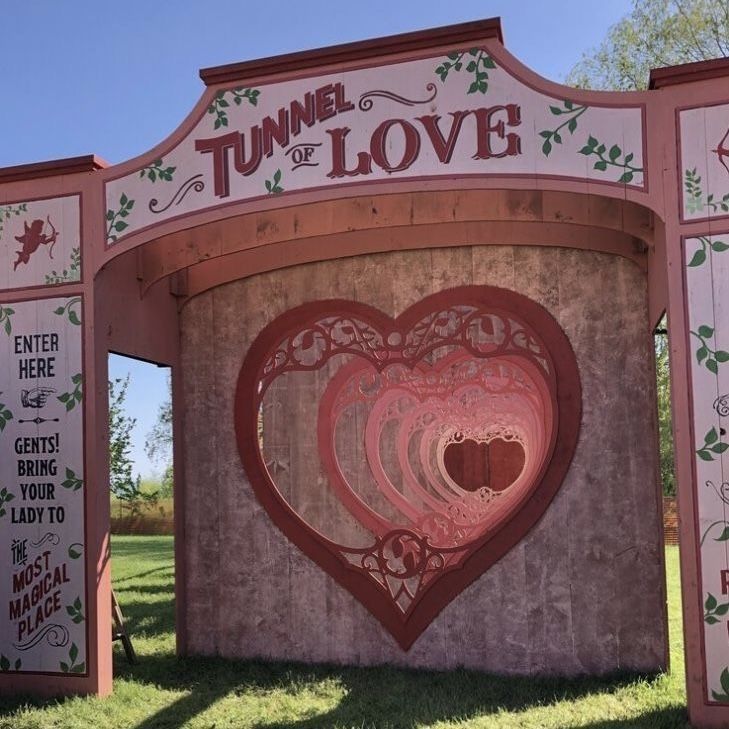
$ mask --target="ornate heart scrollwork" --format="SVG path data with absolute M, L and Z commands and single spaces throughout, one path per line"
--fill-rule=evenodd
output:
M 365 304 L 342 300 L 312 302 L 290 310 L 271 322 L 254 341 L 240 370 L 235 405 L 237 438 L 242 462 L 259 501 L 286 536 L 365 605 L 406 650 L 446 604 L 518 542 L 540 518 L 564 480 L 576 446 L 581 418 L 581 393 L 577 363 L 566 335 L 548 312 L 525 296 L 493 287 L 474 286 L 448 290 L 423 299 L 395 319 Z

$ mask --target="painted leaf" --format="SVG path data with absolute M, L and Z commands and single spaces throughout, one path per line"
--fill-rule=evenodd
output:
M 713 328 L 706 325 L 699 326 L 698 332 L 702 337 L 707 338 L 712 336 L 714 332 Z
M 718 602 L 716 598 L 710 593 L 708 593 L 704 606 L 706 611 L 714 611 L 717 606 Z
M 689 267 L 694 267 L 702 265 L 706 260 L 706 254 L 703 248 L 696 251 L 693 256 L 691 260 L 688 264 Z

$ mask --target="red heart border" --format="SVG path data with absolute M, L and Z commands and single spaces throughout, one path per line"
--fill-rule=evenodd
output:
M 234 407 L 235 431 L 241 460 L 256 496 L 274 523 L 290 541 L 360 601 L 394 637 L 403 650 L 407 650 L 445 606 L 518 543 L 541 518 L 560 487 L 568 471 L 578 441 L 581 419 L 581 387 L 577 362 L 569 340 L 554 318 L 539 304 L 516 292 L 489 286 L 465 286 L 439 292 L 424 298 L 394 318 L 371 306 L 357 302 L 337 299 L 308 302 L 289 310 L 272 321 L 259 333 L 245 357 L 238 379 Z M 277 344 L 307 323 L 316 321 L 327 315 L 343 314 L 363 320 L 382 334 L 393 331 L 406 332 L 426 315 L 445 308 L 469 304 L 487 309 L 491 312 L 521 320 L 535 332 L 546 347 L 555 371 L 552 394 L 557 411 L 557 426 L 554 433 L 552 454 L 524 505 L 482 540 L 460 566 L 439 576 L 436 589 L 425 590 L 405 619 L 369 576 L 354 569 L 338 552 L 339 546 L 314 530 L 299 517 L 280 494 L 268 474 L 258 444 L 258 386 L 264 366 Z

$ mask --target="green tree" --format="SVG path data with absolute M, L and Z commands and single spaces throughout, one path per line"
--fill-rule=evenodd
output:
M 129 416 L 124 408 L 129 382 L 129 375 L 125 378 L 118 378 L 109 381 L 109 469 L 111 493 L 125 505 L 132 515 L 137 514 L 145 503 L 156 503 L 157 493 L 142 493 L 140 477 L 134 478 L 132 470 L 133 462 L 130 456 L 132 431 L 136 423 L 136 419 Z
M 659 437 L 659 457 L 664 496 L 675 497 L 676 493 L 676 487 L 674 467 L 674 448 L 672 426 L 671 393 L 671 380 L 669 362 L 668 336 L 666 326 L 666 318 L 665 315 L 659 325 L 655 340 L 655 354 Z
M 654 68 L 729 56 L 729 3 L 725 0 L 634 0 L 632 12 L 609 29 L 606 37 L 599 47 L 585 54 L 567 76 L 566 83 L 583 88 L 628 91 L 647 88 L 650 70 Z
M 172 447 L 173 440 L 172 425 L 171 381 L 168 374 L 167 381 L 167 398 L 159 405 L 156 422 L 147 435 L 145 443 L 145 450 L 150 459 L 163 465 L 162 487 L 159 494 L 166 497 L 172 495 L 173 482 Z

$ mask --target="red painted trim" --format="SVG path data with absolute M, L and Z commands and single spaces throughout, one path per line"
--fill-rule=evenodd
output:
M 117 255 L 162 236 L 176 233 L 196 226 L 195 220 L 197 216 L 237 206 L 250 206 L 251 210 L 245 209 L 244 213 L 253 213 L 282 208 L 291 208 L 314 201 L 308 200 L 297 202 L 297 196 L 310 196 L 320 192 L 329 192 L 329 197 L 320 196 L 315 202 L 328 200 L 352 198 L 365 195 L 396 194 L 422 190 L 422 183 L 436 183 L 428 189 L 449 191 L 465 189 L 481 189 L 487 191 L 502 189 L 523 189 L 571 192 L 563 187 L 540 187 L 538 183 L 542 181 L 567 182 L 631 192 L 638 194 L 647 194 L 647 176 L 645 188 L 621 183 L 555 175 L 531 175 L 524 173 L 502 174 L 463 174 L 455 176 L 445 173 L 441 175 L 410 177 L 399 179 L 366 180 L 329 186 L 329 185 L 282 192 L 274 197 L 269 194 L 226 202 L 168 218 L 158 223 L 153 223 L 136 230 L 112 244 L 106 243 L 103 263 L 99 263 L 99 269 Z M 159 227 L 189 219 L 190 223 L 156 235 L 148 235 Z M 610 199 L 625 200 L 652 210 L 647 201 L 639 202 L 634 198 L 623 195 L 609 195 Z M 463 179 L 477 183 L 482 180 L 493 183 L 493 187 L 461 186 Z M 509 180 L 537 183 L 528 188 L 509 188 Z M 266 200 L 274 205 L 261 207 L 254 205 Z M 578 194 L 599 195 L 598 191 Z M 229 217 L 243 213 L 236 210 Z M 275 204 L 277 200 L 284 200 L 283 205 Z M 377 190 L 382 186 L 386 187 L 385 191 Z M 363 186 L 369 189 L 362 191 Z
M 96 171 L 110 166 L 106 161 L 95 155 L 80 156 L 5 167 L 0 167 L 0 183 L 7 183 L 63 175 Z
M 705 80 L 729 76 L 729 57 L 682 64 L 650 70 L 649 81 L 649 90 L 655 90 L 680 84 L 693 83 Z
M 701 564 L 699 509 L 697 488 L 698 480 L 695 455 L 692 451 L 690 458 L 692 482 L 691 487 L 691 497 L 693 504 L 694 517 L 693 522 L 694 542 L 696 546 L 696 560 L 695 577 L 698 588 L 695 597 L 697 601 L 699 615 L 703 615 L 704 611 L 703 596 L 704 592 L 703 587 Z M 694 236 L 682 236 L 680 241 L 682 265 L 683 301 L 684 316 L 686 325 L 685 329 L 682 333 L 686 353 L 689 358 L 691 354 L 690 329 L 690 318 L 685 246 L 687 238 Z M 687 367 L 687 385 L 689 397 L 689 437 L 692 445 L 696 443 L 692 367 L 690 362 Z M 711 705 L 715 702 L 708 702 L 708 689 L 705 644 L 705 633 L 702 622 L 700 629 L 700 651 L 702 663 L 702 698 L 705 706 Z
M 287 311 L 266 326 L 251 345 L 240 371 L 235 398 L 235 429 L 240 456 L 256 496 L 278 528 L 309 557 L 356 597 L 384 625 L 405 651 L 450 601 L 516 544 L 540 519 L 561 485 L 570 465 L 579 434 L 581 419 L 581 385 L 575 356 L 568 339 L 553 317 L 538 304 L 515 292 L 488 286 L 467 286 L 439 292 L 423 299 L 395 318 L 368 305 L 351 301 L 333 300 L 311 302 Z M 380 595 L 371 578 L 353 569 L 325 538 L 303 522 L 282 497 L 269 477 L 258 445 L 257 414 L 258 388 L 262 368 L 271 351 L 287 333 L 327 314 L 344 310 L 384 333 L 396 328 L 404 332 L 427 314 L 456 303 L 508 311 L 511 316 L 520 319 L 540 335 L 553 363 L 552 394 L 558 417 L 553 433 L 552 451 L 529 498 L 515 514 L 489 533 L 475 542 L 470 554 L 458 568 L 444 572 L 438 581 L 438 589 L 425 591 L 406 619 L 391 603 Z
M 487 19 L 388 36 L 242 62 L 201 69 L 199 75 L 207 86 L 223 83 L 232 83 L 270 74 L 284 73 L 328 65 L 381 57 L 386 54 L 411 52 L 443 44 L 460 44 L 494 38 L 503 44 L 500 17 Z

